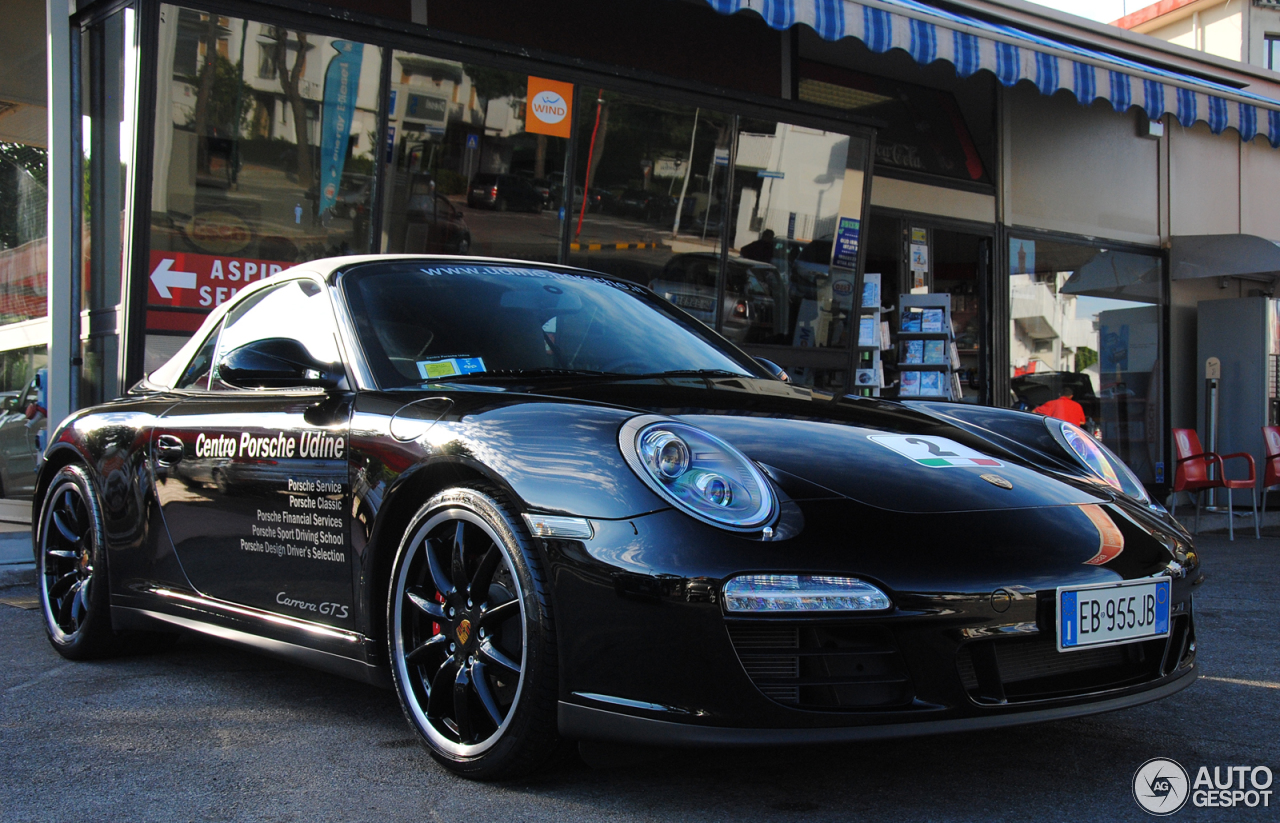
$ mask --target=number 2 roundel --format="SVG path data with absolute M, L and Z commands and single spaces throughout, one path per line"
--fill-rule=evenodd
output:
M 895 452 L 920 465 L 928 467 L 979 467 L 990 468 L 1002 466 L 1001 462 L 997 460 L 945 437 L 918 435 L 867 435 L 869 439 Z

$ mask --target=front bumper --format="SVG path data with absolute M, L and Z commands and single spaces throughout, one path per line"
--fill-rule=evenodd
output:
M 1096 701 L 1022 711 L 888 724 L 817 728 L 753 728 L 708 726 L 664 720 L 561 701 L 558 708 L 559 734 L 572 739 L 622 742 L 644 745 L 676 745 L 696 747 L 786 745 L 855 742 L 991 729 L 1092 715 L 1136 706 L 1168 697 L 1190 686 L 1199 674 L 1193 664 L 1177 675 L 1154 687 Z
M 1103 712 L 1156 700 L 1190 685 L 1196 673 L 1191 594 L 1201 577 L 1198 566 L 1173 582 L 1174 630 L 1170 637 L 1088 652 L 1056 653 L 1052 600 L 1054 587 L 1159 574 L 1171 557 L 1156 538 L 1129 530 L 1124 571 L 1084 564 L 1096 550 L 1097 533 L 1074 531 L 1071 507 L 983 513 L 897 516 L 842 501 L 801 502 L 806 526 L 792 539 L 764 543 L 703 526 L 672 510 L 623 521 L 595 521 L 596 535 L 590 542 L 546 541 L 544 548 L 552 577 L 561 653 L 560 727 L 566 737 L 707 745 L 860 740 L 1013 725 Z M 860 615 L 729 615 L 719 603 L 718 588 L 730 575 L 756 572 L 852 574 L 888 591 L 896 606 L 891 613 Z

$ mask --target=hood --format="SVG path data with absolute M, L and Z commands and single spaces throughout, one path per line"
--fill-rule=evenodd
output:
M 843 496 L 882 509 L 908 513 L 979 511 L 1100 503 L 1110 499 L 1063 482 L 1028 465 L 1024 459 L 964 429 L 896 403 L 862 398 L 833 399 L 773 381 L 729 379 L 625 382 L 574 386 L 572 396 L 669 416 L 710 431 L 771 470 L 781 486 L 795 499 Z
M 968 446 L 963 432 L 939 427 L 927 434 L 911 434 L 824 420 L 748 418 L 705 414 L 685 414 L 679 419 L 714 433 L 764 465 L 831 492 L 877 508 L 907 513 L 930 513 L 1042 507 L 1106 502 L 1104 497 L 1095 496 L 1010 460 L 1007 455 Z M 816 490 L 808 487 L 801 496 L 816 496 Z

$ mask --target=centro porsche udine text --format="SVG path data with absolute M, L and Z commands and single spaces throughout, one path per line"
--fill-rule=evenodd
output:
M 1192 540 L 1115 455 L 1071 423 L 981 406 L 834 396 L 798 386 L 647 289 L 590 271 L 513 261 L 387 255 L 313 261 L 249 285 L 212 313 L 183 349 L 119 400 L 75 414 L 53 432 L 34 495 L 36 550 L 45 621 L 52 644 L 71 660 L 109 655 L 125 643 L 163 643 L 180 631 L 201 632 L 396 690 L 407 720 L 443 766 L 477 780 L 518 775 L 547 764 L 565 739 L 692 745 L 790 744 L 869 739 L 1011 725 L 1113 710 L 1162 698 L 1190 685 L 1197 676 L 1193 592 L 1205 579 Z

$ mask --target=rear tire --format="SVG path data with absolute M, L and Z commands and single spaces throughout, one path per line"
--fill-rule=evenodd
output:
M 522 521 L 496 489 L 458 487 L 433 496 L 412 519 L 399 548 L 389 582 L 387 640 L 394 684 L 406 717 L 436 761 L 461 776 L 478 780 L 508 779 L 526 774 L 555 760 L 561 746 L 557 730 L 558 661 L 549 587 Z

